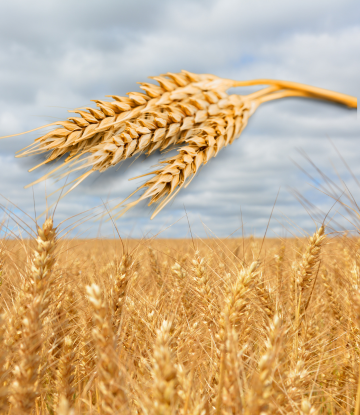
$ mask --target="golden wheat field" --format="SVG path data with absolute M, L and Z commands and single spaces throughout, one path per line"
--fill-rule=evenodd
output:
M 2 414 L 147 414 L 151 415 L 244 414 L 357 414 L 360 341 L 359 242 L 357 238 L 331 232 L 320 224 L 307 239 L 244 239 L 128 240 L 115 239 L 69 240 L 58 238 L 58 229 L 50 216 L 37 231 L 37 237 L 31 240 L 9 239 L 1 241 L 0 409 Z
M 359 1 L 303 1 L 241 2 L 233 0 L 159 1 L 33 1 L 2 1 L 0 19 L 0 332 L 0 415 L 360 415 L 360 203 L 360 172 L 358 161 L 359 123 L 355 123 L 360 67 L 358 48 L 360 42 Z M 205 222 L 223 236 L 233 231 L 227 238 L 217 238 Z M 185 239 L 164 239 L 162 235 L 189 236 Z M 269 219 L 264 218 L 275 199 Z M 244 235 L 250 227 L 256 236 Z

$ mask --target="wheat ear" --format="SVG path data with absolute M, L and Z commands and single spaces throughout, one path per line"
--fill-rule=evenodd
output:
M 157 331 L 153 354 L 152 373 L 153 378 L 152 393 L 154 401 L 153 414 L 156 415 L 171 415 L 175 406 L 177 398 L 176 388 L 178 383 L 176 366 L 174 364 L 171 350 L 169 346 L 171 323 L 170 321 L 164 320 L 161 326 Z
M 275 302 L 273 298 L 272 299 L 272 294 L 270 290 L 266 287 L 264 280 L 260 278 L 255 286 L 255 291 L 260 304 L 262 309 L 270 320 L 272 320 L 274 316 L 275 312 Z
M 132 257 L 128 254 L 124 254 L 118 267 L 117 266 L 115 281 L 112 294 L 113 300 L 113 315 L 115 329 L 117 330 L 119 326 L 124 305 L 126 297 L 127 288 L 130 280 L 132 270 L 133 262 Z
M 247 268 L 243 268 L 234 283 L 229 282 L 226 293 L 225 302 L 219 321 L 219 331 L 216 335 L 216 339 L 218 340 L 218 348 L 220 352 L 220 363 L 218 377 L 218 388 L 216 402 L 216 415 L 220 415 L 221 411 L 223 395 L 223 390 L 226 373 L 226 367 L 227 355 L 226 345 L 228 341 L 229 335 L 233 330 L 235 334 L 238 330 L 241 319 L 249 303 L 248 296 L 253 284 L 259 264 L 256 260 Z
M 298 274 L 297 284 L 301 293 L 303 293 L 310 288 L 313 278 L 315 269 L 318 264 L 320 260 L 320 253 L 322 244 L 326 237 L 325 233 L 325 228 L 323 224 L 314 234 L 313 236 L 309 238 L 307 247 L 305 252 L 302 257 L 300 264 L 300 270 Z
M 305 253 L 303 254 L 300 262 L 296 280 L 297 288 L 297 301 L 295 313 L 296 319 L 296 325 L 299 330 L 302 319 L 301 321 L 300 319 L 306 310 L 309 302 L 311 293 L 310 288 L 318 266 L 320 261 L 320 254 L 323 243 L 326 238 L 324 224 L 308 239 L 308 244 Z
M 102 408 L 105 413 L 112 414 L 117 411 L 121 411 L 126 400 L 123 390 L 123 382 L 118 363 L 118 359 L 115 348 L 115 341 L 109 314 L 109 310 L 107 305 L 102 297 L 102 293 L 100 287 L 95 284 L 86 287 L 86 291 L 93 310 L 93 319 L 94 327 L 92 331 L 92 335 L 97 355 L 97 362 L 99 381 L 99 389 L 102 399 Z
M 344 317 L 340 307 L 335 296 L 334 288 L 333 285 L 332 280 L 329 275 L 327 270 L 323 269 L 321 272 L 321 276 L 324 284 L 327 296 L 328 296 L 330 309 L 331 309 L 335 318 L 338 323 L 342 323 L 344 319 Z
M 17 414 L 30 414 L 35 404 L 35 399 L 39 396 L 40 378 L 39 380 L 40 355 L 42 340 L 41 336 L 43 326 L 42 322 L 46 315 L 49 305 L 49 295 L 52 283 L 52 271 L 55 261 L 54 251 L 56 247 L 56 228 L 53 227 L 53 221 L 50 216 L 45 222 L 42 228 L 38 228 L 37 244 L 35 248 L 34 253 L 23 291 L 24 291 L 24 304 L 25 310 L 21 330 L 21 339 L 18 352 L 18 365 L 16 365 L 13 372 L 14 380 L 12 384 L 10 400 Z
M 149 262 L 152 276 L 156 281 L 158 288 L 162 288 L 164 284 L 164 280 L 162 274 L 162 270 L 157 257 L 155 250 L 150 247 L 149 247 L 148 251 L 149 255 Z
M 192 261 L 193 266 L 195 289 L 201 305 L 197 304 L 198 310 L 197 308 L 198 313 L 201 309 L 201 313 L 203 316 L 203 320 L 209 329 L 214 329 L 216 325 L 218 317 L 218 309 L 216 296 L 214 294 L 214 287 L 210 279 L 209 272 L 206 268 L 205 258 L 201 257 L 199 251 L 195 251 L 195 257 Z
M 164 76 L 151 77 L 158 82 L 160 86 L 147 83 L 140 83 L 140 87 L 145 93 L 134 92 L 128 93 L 128 97 L 112 96 L 113 102 L 94 100 L 99 109 L 84 107 L 71 111 L 80 115 L 80 117 L 69 117 L 67 121 L 59 121 L 40 128 L 56 125 L 62 126 L 36 139 L 32 146 L 24 149 L 17 157 L 29 156 L 44 153 L 51 153 L 46 160 L 30 170 L 60 158 L 68 153 L 69 155 L 61 167 L 69 167 L 69 171 L 91 167 L 90 171 L 80 176 L 70 190 L 95 171 L 102 172 L 124 160 L 138 153 L 145 153 L 150 154 L 158 148 L 164 149 L 178 141 L 182 131 L 187 129 L 189 123 L 187 118 L 195 113 L 200 107 L 204 109 L 209 105 L 202 93 L 211 93 L 213 89 L 220 91 L 229 88 L 229 82 L 213 75 L 198 75 L 185 71 L 181 73 L 169 73 Z M 32 185 L 52 175 L 60 169 L 58 168 L 28 186 Z M 87 153 L 92 153 L 85 159 L 80 158 Z M 80 162 L 80 167 L 75 167 Z
M 143 200 L 150 199 L 148 205 L 159 203 L 151 218 L 155 217 L 177 194 L 182 188 L 186 188 L 202 166 L 209 162 L 212 157 L 216 157 L 220 150 L 233 142 L 239 136 L 246 126 L 250 117 L 261 103 L 290 96 L 299 96 L 314 97 L 307 93 L 296 90 L 283 90 L 276 92 L 270 87 L 246 96 L 234 95 L 228 95 L 220 89 L 214 89 L 211 95 L 203 93 L 208 101 L 208 106 L 203 106 L 202 110 L 194 108 L 194 112 L 189 116 L 185 118 L 180 141 L 187 143 L 179 149 L 177 155 L 161 162 L 156 170 L 136 178 L 143 177 L 149 175 L 154 175 L 127 198 L 112 209 L 117 209 L 132 196 L 141 189 L 145 189 L 144 193 L 135 201 L 127 204 L 123 210 L 117 215 L 120 216 Z M 215 82 L 206 84 L 212 86 Z
M 99 108 L 83 107 L 72 111 L 81 117 L 71 117 L 67 120 L 55 122 L 31 131 L 51 126 L 62 126 L 36 139 L 34 144 L 22 150 L 18 157 L 34 155 L 46 152 L 50 154 L 46 160 L 31 170 L 57 159 L 68 153 L 67 159 L 58 167 L 29 186 L 33 185 L 55 174 L 63 177 L 70 172 L 85 168 L 91 169 L 67 185 L 71 187 L 63 196 L 73 189 L 95 171 L 102 172 L 135 154 L 145 152 L 150 153 L 158 149 L 164 149 L 171 145 L 188 138 L 188 131 L 207 120 L 209 116 L 218 115 L 222 118 L 233 115 L 227 111 L 221 110 L 232 106 L 231 101 L 241 101 L 245 109 L 248 102 L 256 99 L 257 106 L 264 102 L 291 96 L 298 96 L 330 100 L 354 107 L 358 104 L 355 97 L 297 83 L 273 80 L 236 81 L 222 78 L 209 74 L 195 74 L 185 71 L 179 73 L 168 73 L 163 76 L 153 77 L 161 86 L 141 82 L 141 87 L 146 93 L 130 92 L 127 97 L 112 96 L 114 101 L 93 100 Z M 271 86 L 247 96 L 228 95 L 224 92 L 231 87 L 266 84 Z M 225 120 L 225 125 L 220 122 L 219 127 L 226 127 L 226 132 L 220 132 L 212 136 L 214 140 L 225 135 L 232 141 L 230 131 L 234 129 L 235 121 Z M 223 142 L 219 139 L 216 146 L 220 148 L 229 142 L 225 137 Z M 205 154 L 204 163 L 210 158 L 213 150 L 209 149 Z M 62 175 L 58 174 L 64 167 L 68 170 Z M 247 123 L 239 121 L 243 129 Z M 213 147 L 214 143 L 211 139 L 208 147 Z M 237 125 L 238 130 L 237 135 L 241 133 L 241 128 Z M 88 153 L 92 153 L 87 158 L 82 158 Z M 184 176 L 180 182 L 187 180 Z
M 221 342 L 224 337 L 225 339 L 226 327 L 226 321 L 229 321 L 229 328 L 238 328 L 241 321 L 241 318 L 245 312 L 249 303 L 248 294 L 253 286 L 254 279 L 258 272 L 259 262 L 255 261 L 247 268 L 242 269 L 239 275 L 234 283 L 229 283 L 226 294 L 224 307 L 219 321 L 220 331 L 217 337 Z
M 274 408 L 272 408 L 271 401 L 274 394 L 273 385 L 273 373 L 276 367 L 276 360 L 280 346 L 281 324 L 281 320 L 277 314 L 275 314 L 267 329 L 267 336 L 265 353 L 260 358 L 258 365 L 258 371 L 255 375 L 252 387 L 248 401 L 248 406 L 245 413 L 249 415 L 257 415 L 269 413 L 273 413 Z
M 238 136 L 245 127 L 249 118 L 258 106 L 256 100 L 244 102 L 240 97 L 235 95 L 223 100 L 216 98 L 216 103 L 224 100 L 226 104 L 212 104 L 212 111 L 202 120 L 196 121 L 196 117 L 189 118 L 189 128 L 183 138 L 186 144 L 178 149 L 178 154 L 160 163 L 159 168 L 151 172 L 154 176 L 136 190 L 130 197 L 142 188 L 147 190 L 135 201 L 128 204 L 117 216 L 120 216 L 143 200 L 150 199 L 149 205 L 157 202 L 161 202 L 153 214 L 152 219 L 164 208 L 181 189 L 187 186 L 198 172 L 201 166 L 207 163 L 211 158 L 216 156 L 221 149 L 231 143 Z M 113 208 L 116 209 L 124 203 L 126 199 Z

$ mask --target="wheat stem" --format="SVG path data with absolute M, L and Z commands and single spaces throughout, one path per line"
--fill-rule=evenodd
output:
M 301 91 L 315 95 L 323 98 L 329 100 L 344 104 L 352 108 L 357 108 L 357 98 L 349 95 L 336 92 L 317 87 L 312 86 L 300 83 L 287 81 L 268 79 L 254 79 L 256 80 L 242 81 L 233 81 L 232 86 L 241 86 L 264 85 L 275 85 L 284 88 L 292 89 Z

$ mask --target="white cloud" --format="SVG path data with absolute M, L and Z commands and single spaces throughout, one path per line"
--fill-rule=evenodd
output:
M 175 2 L 149 1 L 120 2 L 113 0 L 104 0 L 101 4 L 93 0 L 75 2 L 35 0 L 30 4 L 24 0 L 13 0 L 2 7 L 0 22 L 0 136 L 36 127 L 54 120 L 68 117 L 67 109 L 87 104 L 90 99 L 99 98 L 110 93 L 122 94 L 138 88 L 135 81 L 144 81 L 148 75 L 183 69 L 239 79 L 264 77 L 285 79 L 307 83 L 359 96 L 360 59 L 358 53 L 360 42 L 360 26 L 356 19 L 360 10 L 358 2 L 347 0 L 289 2 L 284 0 L 242 2 L 227 0 Z M 185 204 L 195 234 L 206 235 L 201 220 L 220 236 L 228 235 L 241 225 L 240 207 L 247 232 L 264 230 L 279 188 L 281 189 L 274 215 L 280 220 L 281 212 L 302 227 L 312 230 L 314 223 L 288 189 L 295 188 L 325 211 L 332 201 L 308 186 L 309 179 L 292 163 L 291 159 L 313 171 L 296 149 L 303 148 L 321 169 L 334 176 L 329 157 L 334 161 L 339 172 L 346 177 L 354 196 L 360 193 L 326 136 L 332 139 L 355 173 L 360 176 L 358 159 L 360 126 L 354 111 L 320 102 L 290 99 L 263 105 L 256 113 L 239 140 L 204 167 L 197 178 L 153 221 L 149 220 L 151 210 L 145 206 L 138 207 L 117 222 L 122 233 L 138 236 L 148 232 L 157 233 L 163 225 L 174 222 L 183 216 Z M 128 178 L 147 172 L 156 161 L 156 157 L 136 162 L 90 178 L 60 202 L 57 212 L 58 221 L 92 207 L 109 197 L 118 202 L 127 196 L 143 179 L 128 182 Z M 28 213 L 33 209 L 32 189 L 23 190 L 23 186 L 45 174 L 46 168 L 30 174 L 26 171 L 37 161 L 29 159 L 13 159 L 13 152 L 31 143 L 38 135 L 34 134 L 0 141 L 0 192 Z M 187 219 L 183 219 L 165 232 L 164 236 L 181 237 L 188 233 Z M 34 187 L 38 211 L 45 208 L 45 184 Z M 46 185 L 48 194 L 56 189 L 58 185 L 49 181 Z M 103 225 L 104 234 L 112 235 L 111 223 Z M 275 219 L 272 224 L 274 231 L 281 233 L 281 226 Z M 90 235 L 96 235 L 97 223 L 91 226 Z

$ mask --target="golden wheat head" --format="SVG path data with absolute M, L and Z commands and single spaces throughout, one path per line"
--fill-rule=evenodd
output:
M 70 111 L 78 115 L 40 127 L 58 126 L 55 129 L 37 138 L 33 144 L 23 150 L 17 157 L 30 156 L 43 153 L 48 153 L 47 159 L 31 170 L 67 155 L 61 165 L 29 186 L 33 185 L 51 176 L 61 178 L 72 172 L 84 169 L 88 170 L 65 186 L 71 186 L 64 196 L 95 171 L 103 172 L 124 160 L 143 153 L 150 154 L 158 149 L 162 151 L 174 145 L 182 144 L 177 155 L 161 162 L 160 167 L 149 174 L 155 175 L 138 189 L 147 189 L 139 199 L 127 205 L 121 214 L 142 200 L 149 199 L 149 204 L 159 203 L 153 217 L 183 188 L 187 186 L 202 166 L 218 154 L 220 150 L 233 142 L 245 128 L 250 117 L 261 103 L 290 96 L 326 99 L 353 107 L 357 106 L 356 98 L 343 94 L 292 82 L 263 79 L 248 81 L 236 81 L 222 78 L 209 74 L 195 74 L 184 70 L 180 73 L 169 73 L 151 78 L 160 84 L 140 83 L 140 88 L 146 93 L 130 92 L 127 97 L 112 95 L 112 100 L 93 100 L 99 108 L 83 107 Z M 226 94 L 227 90 L 233 86 L 268 85 L 267 87 L 248 95 Z

